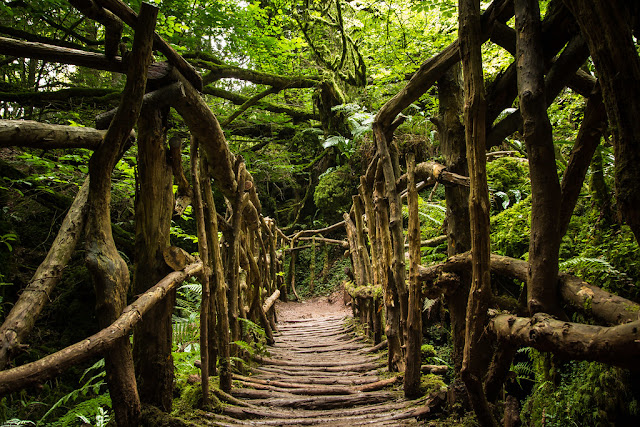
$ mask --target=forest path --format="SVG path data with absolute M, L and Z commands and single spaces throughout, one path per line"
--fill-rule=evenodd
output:
M 418 425 L 414 417 L 420 412 L 418 405 L 425 400 L 408 401 L 402 395 L 402 381 L 397 377 L 386 375 L 386 354 L 381 354 L 354 333 L 354 327 L 349 325 L 347 312 L 342 304 L 321 310 L 312 302 L 279 304 L 280 319 L 274 345 L 268 348 L 269 356 L 261 358 L 259 366 L 254 368 L 250 376 L 234 376 L 234 387 L 231 394 L 248 406 L 226 406 L 223 415 L 212 416 L 216 425 L 226 426 L 249 425 L 279 426 L 322 425 L 332 426 L 359 425 L 387 426 Z

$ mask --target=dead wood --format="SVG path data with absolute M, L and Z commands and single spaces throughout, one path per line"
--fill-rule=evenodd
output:
M 154 108 L 159 109 L 168 105 L 178 99 L 186 97 L 183 83 L 179 82 L 174 82 L 159 89 L 146 93 L 143 97 L 143 108 Z M 97 129 L 107 129 L 114 117 L 118 109 L 117 107 L 108 111 L 98 114 L 95 118 L 95 124 Z M 151 64 L 157 68 L 162 68 L 166 67 L 166 64 L 161 63 Z
M 601 85 L 606 109 L 613 135 L 615 163 L 616 198 L 619 211 L 634 233 L 637 242 L 640 241 L 640 168 L 640 153 L 636 144 L 640 135 L 640 123 L 637 119 L 640 111 L 640 104 L 637 99 L 640 95 L 640 65 L 631 28 L 626 19 L 627 12 L 625 8 L 626 2 L 608 2 L 589 0 L 564 0 L 574 16 L 587 42 Z
M 479 4 L 473 0 L 459 0 L 459 38 L 464 80 L 464 117 L 466 148 L 469 170 L 470 184 L 469 207 L 471 238 L 472 268 L 472 281 L 467 304 L 465 338 L 462 365 L 460 375 L 467 388 L 473 409 L 480 423 L 485 426 L 493 426 L 497 425 L 488 405 L 481 381 L 484 367 L 482 355 L 490 351 L 484 336 L 488 305 L 491 294 L 490 275 L 490 263 L 489 206 L 486 170 L 486 104 L 483 75 L 481 46 L 483 41 Z
M 135 260 L 132 287 L 134 295 L 142 294 L 154 285 L 172 270 L 163 259 L 163 251 L 170 243 L 171 216 L 173 209 L 173 192 L 171 168 L 167 161 L 167 151 L 165 143 L 165 120 L 168 112 L 143 106 L 138 122 L 138 130 L 139 134 L 137 156 L 137 192 L 135 200 Z M 174 368 L 172 354 L 172 340 L 173 336 L 172 319 L 175 302 L 175 292 L 171 292 L 162 302 L 157 304 L 135 327 L 133 337 L 133 354 L 136 374 L 138 379 L 138 391 L 142 403 L 151 404 L 166 411 L 170 410 L 173 396 Z M 195 261 L 192 257 L 188 263 L 185 258 L 185 262 L 176 270 L 181 270 Z
M 199 272 L 202 267 L 201 263 L 188 265 L 183 271 L 171 273 L 124 309 L 121 316 L 111 325 L 90 337 L 64 349 L 31 363 L 0 372 L 0 395 L 4 395 L 35 384 L 41 383 L 58 375 L 68 368 L 105 352 L 119 340 L 128 336 L 133 327 L 148 310 L 161 300 L 173 289 L 189 277 Z
M 565 358 L 573 360 L 585 360 L 596 361 L 630 369 L 638 369 L 637 361 L 640 354 L 640 321 L 607 327 L 574 323 L 557 320 L 546 314 L 540 313 L 530 318 L 524 318 L 511 315 L 499 315 L 490 320 L 489 329 L 495 333 L 498 339 L 519 347 L 533 347 L 541 351 L 548 351 Z
M 443 243 L 447 242 L 447 237 L 448 236 L 444 235 L 443 236 L 439 236 L 431 239 L 423 240 L 420 241 L 420 247 L 431 247 L 438 246 Z M 409 247 L 409 243 L 405 244 L 405 248 Z
M 389 341 L 385 340 L 370 348 L 366 348 L 361 350 L 362 353 L 374 353 L 379 351 L 387 347 Z
M 358 405 L 363 405 L 381 403 L 389 400 L 393 398 L 393 394 L 386 392 L 374 392 L 370 393 L 364 393 L 342 396 L 328 396 L 306 397 L 280 398 L 269 399 L 267 403 L 255 399 L 254 404 L 266 403 L 272 407 L 291 408 L 313 410 L 342 408 L 346 408 Z
M 268 298 L 265 301 L 262 307 L 262 308 L 265 313 L 269 311 L 273 306 L 273 305 L 280 295 L 280 290 L 276 289 L 272 295 Z
M 558 286 L 561 297 L 575 309 L 585 312 L 600 320 L 612 325 L 639 320 L 640 304 L 607 292 L 576 277 L 565 273 L 559 273 L 558 278 Z M 527 278 L 528 263 L 522 260 L 491 254 L 491 268 L 494 272 L 523 281 Z M 450 258 L 444 263 L 432 268 L 421 268 L 421 280 L 433 280 L 440 271 L 456 272 L 469 267 L 471 260 L 468 252 Z
M 219 215 L 217 214 L 210 179 L 203 180 L 203 188 L 206 219 L 207 235 L 210 240 L 212 273 L 215 286 L 214 290 L 217 319 L 212 319 L 216 324 L 216 330 L 212 326 L 210 333 L 217 335 L 217 343 L 219 350 L 219 361 L 210 360 L 213 369 L 218 362 L 219 368 L 220 389 L 226 392 L 231 390 L 230 342 L 229 315 L 226 283 L 220 243 L 218 233 Z M 206 161 L 203 161 L 203 168 L 207 170 Z
M 260 367 L 255 369 L 260 372 L 281 374 L 286 375 L 295 376 L 312 377 L 321 374 L 325 376 L 336 376 L 340 377 L 346 375 L 345 372 L 354 373 L 360 372 L 366 375 L 375 375 L 377 371 L 374 371 L 382 366 L 378 363 L 377 365 L 367 366 L 354 366 L 340 367 L 318 368 L 303 368 L 287 367 L 287 369 L 265 366 Z
M 185 268 L 186 265 L 193 264 L 196 260 L 194 257 L 183 249 L 175 246 L 171 246 L 164 249 L 162 253 L 165 263 L 175 271 L 179 271 Z
M 223 409 L 224 413 L 230 415 L 234 418 L 239 419 L 261 418 L 274 419 L 275 417 L 277 423 L 286 422 L 286 419 L 293 420 L 293 424 L 305 424 L 304 420 L 308 420 L 313 423 L 317 423 L 316 418 L 325 419 L 326 415 L 330 413 L 332 417 L 339 417 L 339 420 L 345 420 L 349 417 L 365 416 L 378 413 L 385 412 L 392 413 L 405 407 L 407 403 L 391 403 L 393 404 L 375 405 L 369 405 L 361 407 L 326 410 L 314 410 L 296 411 L 296 418 L 291 419 L 292 415 L 290 410 L 278 410 L 274 408 L 269 409 L 255 408 L 241 408 L 228 406 Z
M 393 385 L 402 380 L 402 375 L 398 375 L 393 377 L 381 380 L 371 383 L 354 387 L 356 391 L 365 392 L 377 391 L 387 387 Z
M 45 259 L 41 264 L 0 327 L 0 370 L 4 369 L 10 357 L 16 348 L 21 347 L 22 343 L 33 327 L 36 320 L 50 296 L 52 291 L 59 281 L 65 268 L 71 257 L 82 234 L 86 218 L 87 209 L 86 205 L 89 188 L 89 182 L 87 178 L 77 194 Z
M 104 141 L 94 152 L 89 163 L 89 176 L 90 176 L 85 246 L 86 246 L 85 260 L 92 277 L 96 294 L 96 309 L 99 327 L 105 328 L 117 320 L 126 304 L 126 298 L 130 283 L 129 271 L 126 263 L 117 250 L 112 234 L 110 210 L 111 190 L 111 174 L 119 157 L 124 151 L 128 137 L 140 114 L 147 78 L 147 74 L 152 54 L 152 38 L 155 26 L 158 8 L 144 2 L 141 6 L 141 17 L 135 29 L 132 56 L 129 66 L 121 105 L 105 136 Z M 137 425 L 140 413 L 140 402 L 137 389 L 131 346 L 128 337 L 123 336 L 106 351 L 105 358 L 107 380 L 117 423 L 124 425 Z
M 193 187 L 193 208 L 196 219 L 198 242 L 198 249 L 203 265 L 203 269 L 199 277 L 202 287 L 202 295 L 200 305 L 200 339 L 199 339 L 201 358 L 201 382 L 203 406 L 206 406 L 209 402 L 209 359 L 210 355 L 209 346 L 209 323 L 210 309 L 211 287 L 210 283 L 212 271 L 211 261 L 212 257 L 209 256 L 209 251 L 207 231 L 205 220 L 203 196 L 200 180 L 201 168 L 198 143 L 195 139 L 192 139 L 190 154 L 191 160 L 191 176 Z
M 276 374 L 272 372 L 264 371 L 260 368 L 253 368 L 261 377 L 265 376 L 270 380 L 276 380 L 284 383 L 299 384 L 303 382 L 306 384 L 317 385 L 338 385 L 353 386 L 374 383 L 380 380 L 375 376 L 344 375 L 338 376 L 325 376 L 317 373 L 311 376 L 280 374 Z
M 106 132 L 90 128 L 73 126 L 55 125 L 26 120 L 0 120 L 0 147 L 16 146 L 46 149 L 60 149 L 79 148 L 95 149 L 101 144 Z
M 420 223 L 418 215 L 418 194 L 416 188 L 416 172 L 415 155 L 412 153 L 407 156 L 408 177 L 407 182 L 409 219 L 407 234 L 408 234 L 410 269 L 408 307 L 406 351 L 405 358 L 404 389 L 405 397 L 410 398 L 417 397 L 420 393 L 421 370 L 420 369 L 422 337 L 422 295 L 420 283 L 418 279 L 419 266 L 421 261 L 420 250 Z
M 449 369 L 450 368 L 446 365 L 421 365 L 421 369 L 422 373 L 427 374 L 432 374 L 443 375 L 447 373 Z
M 268 365 L 284 366 L 296 368 L 303 368 L 307 367 L 312 368 L 325 368 L 329 369 L 335 367 L 349 367 L 357 365 L 363 368 L 368 367 L 374 367 L 378 365 L 377 363 L 371 363 L 376 359 L 372 358 L 366 358 L 362 357 L 354 360 L 351 358 L 345 361 L 321 362 L 307 362 L 296 360 L 298 361 L 289 361 L 285 360 L 268 358 L 266 357 L 256 356 L 255 360 L 261 363 Z M 368 368 L 363 370 L 369 370 Z
M 63 63 L 87 67 L 94 69 L 123 73 L 126 73 L 126 67 L 119 56 L 110 58 L 102 54 L 64 47 L 35 42 L 21 41 L 4 37 L 0 37 L 0 54 L 25 58 L 39 59 L 51 62 Z

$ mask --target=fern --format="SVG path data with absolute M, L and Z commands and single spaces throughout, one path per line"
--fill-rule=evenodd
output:
M 104 358 L 100 360 L 90 367 L 85 370 L 79 382 L 82 383 L 90 372 L 97 372 L 97 373 L 85 381 L 81 387 L 72 391 L 58 400 L 42 417 L 37 423 L 37 425 L 41 425 L 55 410 L 62 406 L 66 405 L 70 402 L 74 402 L 80 400 L 90 392 L 101 397 L 100 392 L 101 387 L 106 384 L 105 379 L 106 375 Z
M 79 419 L 88 424 L 98 427 L 106 426 L 111 417 L 109 413 L 109 409 L 112 405 L 109 393 L 105 393 L 92 399 L 81 402 L 75 406 L 56 422 L 51 424 L 51 427 L 76 427 L 79 423 Z M 92 419 L 96 421 L 94 423 Z
M 180 352 L 185 351 L 193 344 L 197 344 L 199 340 L 199 333 L 200 331 L 197 319 L 193 319 L 193 321 L 186 321 L 182 319 L 173 323 L 173 343 L 178 347 L 176 351 Z
M 632 283 L 631 279 L 627 275 L 627 274 L 618 270 L 607 261 L 601 258 L 575 257 L 560 263 L 559 268 L 562 270 L 574 273 L 588 280 L 590 277 L 594 277 L 599 280 L 612 279 L 629 283 Z

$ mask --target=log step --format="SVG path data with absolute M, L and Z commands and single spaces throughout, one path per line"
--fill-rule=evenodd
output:
M 274 335 L 276 343 L 268 349 L 269 356 L 255 358 L 259 365 L 253 368 L 250 375 L 234 375 L 234 385 L 229 400 L 238 399 L 243 402 L 243 406 L 225 405 L 222 414 L 210 414 L 209 419 L 214 425 L 297 426 L 315 425 L 332 426 L 391 426 L 418 425 L 415 417 L 423 408 L 426 399 L 411 401 L 404 399 L 401 388 L 402 377 L 388 375 L 386 368 L 386 360 L 373 352 L 384 348 L 384 344 L 373 346 L 354 333 L 353 328 L 345 326 L 344 318 L 329 317 L 321 318 L 289 320 L 279 324 L 279 332 Z

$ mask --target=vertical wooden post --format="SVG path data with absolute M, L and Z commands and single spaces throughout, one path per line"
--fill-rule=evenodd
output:
M 373 283 L 373 279 L 371 259 L 367 249 L 364 236 L 363 213 L 363 202 L 358 194 L 352 197 L 353 204 L 354 222 L 356 230 L 356 239 L 358 254 L 362 262 L 365 284 L 369 285 Z
M 191 152 L 191 170 L 193 190 L 193 205 L 196 218 L 198 242 L 199 254 L 203 264 L 202 272 L 199 276 L 202 284 L 202 293 L 200 311 L 200 343 L 201 365 L 201 381 L 203 400 L 203 407 L 209 404 L 209 351 L 208 340 L 210 285 L 209 281 L 211 269 L 209 261 L 209 256 L 208 241 L 206 232 L 202 193 L 200 182 L 200 158 L 198 154 L 198 145 L 196 139 L 192 137 Z
M 209 236 L 212 242 L 210 249 L 211 249 L 213 262 L 213 276 L 215 279 L 215 287 L 216 299 L 218 303 L 218 318 L 219 366 L 219 373 L 220 389 L 226 392 L 230 391 L 231 387 L 232 379 L 230 363 L 230 348 L 229 315 L 227 296 L 227 287 L 225 281 L 225 273 L 222 258 L 218 233 L 218 225 L 217 214 L 212 193 L 210 179 L 205 179 L 203 183 L 204 198 L 208 213 Z M 205 164 L 202 169 L 207 169 Z
M 379 162 L 377 169 L 375 181 L 376 185 L 375 190 L 375 205 L 377 234 L 380 239 L 380 246 L 381 250 L 380 265 L 381 279 L 383 286 L 384 302 L 386 314 L 386 319 L 385 332 L 388 342 L 388 367 L 391 372 L 400 372 L 404 371 L 404 358 L 402 352 L 400 317 L 400 306 L 398 294 L 393 281 L 391 266 L 392 251 L 389 218 L 389 207 L 387 201 L 384 196 L 384 181 L 382 176 L 382 167 Z
M 519 97 L 525 142 L 529 156 L 529 166 L 532 196 L 531 229 L 529 252 L 529 271 L 527 283 L 527 295 L 529 311 L 533 314 L 540 311 L 557 315 L 560 310 L 557 299 L 557 286 L 558 260 L 561 237 L 559 225 L 561 194 L 557 171 L 551 125 L 547 113 L 547 105 L 544 92 L 544 70 L 545 64 L 541 39 L 540 15 L 537 1 L 519 0 L 514 2 L 517 39 L 517 54 L 516 59 Z
M 240 339 L 240 332 L 238 320 L 240 308 L 239 309 L 240 298 L 239 267 L 242 211 L 247 199 L 245 196 L 245 184 L 246 180 L 244 162 L 240 156 L 237 160 L 236 176 L 237 180 L 237 192 L 232 203 L 233 212 L 231 222 L 232 230 L 227 234 L 229 239 L 229 251 L 228 264 L 226 268 L 227 278 L 227 282 L 229 286 L 228 298 L 229 312 L 229 323 L 231 334 L 231 340 L 236 341 Z
M 154 107 L 148 108 L 144 107 L 138 122 L 138 185 L 135 202 L 135 262 L 133 278 L 133 293 L 139 295 L 146 291 L 171 271 L 164 261 L 162 254 L 163 250 L 170 245 L 170 233 L 171 219 L 174 207 L 172 181 L 172 171 L 168 162 L 163 123 L 165 113 Z M 167 412 L 171 411 L 173 395 L 174 369 L 172 355 L 172 316 L 176 295 L 175 290 L 169 293 L 166 298 L 149 311 L 134 329 L 133 344 L 133 354 L 138 382 L 138 389 L 141 401 L 155 406 Z M 176 154 L 180 155 L 180 144 Z
M 409 221 L 408 227 L 410 272 L 410 280 L 408 304 L 406 364 L 404 380 L 404 393 L 407 398 L 417 397 L 420 393 L 421 371 L 422 320 L 421 299 L 421 286 L 418 280 L 418 275 L 420 264 L 420 226 L 418 212 L 418 197 L 415 179 L 415 156 L 410 152 L 407 156 L 408 174 L 408 199 Z
M 465 132 L 470 180 L 470 191 L 469 206 L 472 242 L 472 283 L 468 301 L 466 322 L 465 339 L 461 376 L 467 388 L 472 405 L 480 423 L 485 426 L 493 426 L 497 425 L 489 407 L 483 388 L 482 381 L 483 374 L 481 360 L 477 355 L 485 353 L 491 350 L 482 347 L 482 338 L 487 318 L 487 310 L 491 292 L 490 283 L 490 268 L 489 197 L 486 176 L 486 106 L 482 66 L 480 23 L 480 7 L 479 0 L 459 0 L 459 30 L 460 52 L 463 66 L 465 97 Z
M 99 326 L 105 328 L 118 318 L 126 304 L 126 296 L 130 283 L 128 267 L 118 252 L 112 235 L 110 210 L 111 192 L 111 177 L 112 171 L 125 146 L 131 131 L 140 114 L 146 83 L 147 72 L 151 59 L 154 32 L 158 8 L 143 2 L 135 30 L 132 55 L 122 99 L 123 101 L 108 129 L 103 142 L 93 154 L 89 163 L 89 172 L 90 176 L 85 246 L 87 266 L 92 275 L 96 294 L 96 308 Z M 128 337 L 123 337 L 105 355 L 107 379 L 117 423 L 123 426 L 131 426 L 138 425 L 141 407 L 136 385 L 131 347 Z

